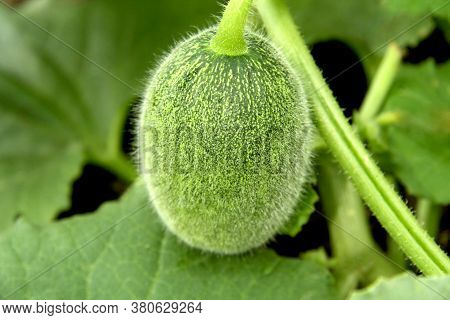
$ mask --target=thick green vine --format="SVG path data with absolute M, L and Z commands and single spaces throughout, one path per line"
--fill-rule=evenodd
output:
M 409 209 L 395 191 L 369 154 L 347 121 L 315 63 L 290 14 L 287 7 L 282 0 L 257 0 L 256 4 L 259 12 L 270 35 L 286 56 L 298 73 L 310 83 L 310 92 L 313 103 L 313 107 L 318 128 L 323 138 L 340 165 L 352 179 L 359 193 L 374 213 L 377 218 L 405 253 L 418 268 L 427 275 L 444 274 L 450 273 L 450 260 L 446 255 L 419 224 Z

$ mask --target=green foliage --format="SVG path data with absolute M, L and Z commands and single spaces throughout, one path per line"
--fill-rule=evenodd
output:
M 288 221 L 299 198 L 309 171 L 311 136 L 312 130 L 306 98 L 301 84 L 275 49 L 263 37 L 253 33 L 246 33 L 248 53 L 238 56 L 218 55 L 210 49 L 210 42 L 216 31 L 210 29 L 195 35 L 177 46 L 162 63 L 150 81 L 141 112 L 139 146 L 142 159 L 141 164 L 151 198 L 163 220 L 171 231 L 192 246 L 219 253 L 236 253 L 260 246 L 268 241 Z
M 279 217 L 263 196 L 272 200 L 281 194 L 281 180 L 248 179 L 237 189 L 236 170 L 230 183 L 224 176 L 211 175 L 213 202 L 217 207 L 238 206 L 232 193 L 250 199 L 259 192 L 259 204 L 271 218 L 278 216 L 280 223 L 279 233 L 295 236 L 301 231 L 317 207 L 323 216 L 321 227 L 310 223 L 308 230 L 321 235 L 326 221 L 331 239 L 321 239 L 316 248 L 310 232 L 300 233 L 301 246 L 315 249 L 299 252 L 299 258 L 285 258 L 271 249 L 262 247 L 236 256 L 219 256 L 190 248 L 169 232 L 152 205 L 173 206 L 185 200 L 167 192 L 149 202 L 144 182 L 135 182 L 136 172 L 128 157 L 122 150 L 126 119 L 131 107 L 137 104 L 149 69 L 157 74 L 159 57 L 182 37 L 196 29 L 212 25 L 221 10 L 216 0 L 166 0 L 162 1 L 60 0 L 27 0 L 12 9 L 0 2 L 0 298 L 15 299 L 328 299 L 350 297 L 354 299 L 438 299 L 450 297 L 449 276 L 415 278 L 400 269 L 412 269 L 389 243 L 388 259 L 378 252 L 363 202 L 358 191 L 346 177 L 361 175 L 353 160 L 355 149 L 345 152 L 341 162 L 350 164 L 345 174 L 333 165 L 324 164 L 321 168 L 329 174 L 328 180 L 319 174 L 317 184 L 321 193 L 320 201 L 312 186 L 304 186 L 303 198 L 298 199 L 299 184 L 287 191 L 292 194 L 289 204 L 282 203 L 282 208 L 297 206 L 285 225 L 288 214 Z M 448 214 L 442 206 L 449 203 L 450 160 L 449 105 L 449 62 L 439 65 L 429 61 L 419 65 L 402 65 L 393 89 L 378 96 L 383 112 L 367 122 L 380 143 L 360 157 L 361 167 L 369 174 L 374 174 L 369 155 L 382 149 L 389 160 L 385 167 L 400 186 L 406 189 L 424 226 L 439 225 L 440 214 Z M 364 63 L 370 80 L 384 50 L 381 46 L 395 38 L 400 49 L 417 45 L 436 26 L 450 39 L 449 7 L 431 12 L 446 0 L 287 0 L 296 21 L 309 44 L 336 39 L 354 49 Z M 56 216 L 78 201 L 71 198 L 73 181 L 79 177 L 85 164 L 94 164 L 113 173 L 121 184 L 125 181 L 133 186 L 116 201 L 104 204 L 95 212 L 53 222 Z M 355 139 L 345 121 L 324 82 L 319 81 L 321 100 L 310 97 L 310 105 L 317 110 L 325 110 L 321 104 L 327 104 L 332 135 L 340 136 L 331 145 L 329 137 L 321 137 L 329 144 L 318 143 L 319 148 L 336 151 Z M 257 83 L 279 81 L 264 87 L 267 92 L 277 91 L 285 81 L 265 59 L 249 56 L 241 65 L 257 61 L 258 66 L 248 74 L 253 90 L 248 89 L 247 106 L 263 99 Z M 421 235 L 416 225 L 408 223 L 406 238 L 396 244 L 419 245 L 409 251 L 421 258 L 431 256 L 443 271 L 447 265 L 446 257 Z M 217 135 L 209 135 L 209 144 L 199 144 L 197 150 L 206 154 L 220 141 L 225 159 L 239 163 L 237 153 L 230 145 L 243 140 L 226 130 L 226 143 Z M 192 76 L 199 71 L 192 70 L 181 83 L 180 90 L 197 91 L 220 107 L 225 86 L 220 86 L 228 77 L 217 78 L 217 89 L 208 91 L 199 84 L 192 86 Z M 237 116 L 248 118 L 255 113 L 235 107 L 228 115 L 203 113 L 208 120 L 232 119 Z M 445 249 L 447 230 L 429 227 Z M 251 216 L 243 220 L 234 219 L 260 237 Z M 396 230 L 410 218 L 400 210 L 401 221 L 394 219 L 387 222 Z M 375 202 L 387 211 L 396 198 L 385 197 Z M 288 48 L 296 45 L 296 26 L 288 32 Z M 186 154 L 196 141 L 186 138 L 181 150 Z M 191 190 L 196 196 L 201 188 L 185 189 L 181 182 L 171 190 Z M 383 175 L 376 171 L 370 182 L 379 185 Z M 290 181 L 303 181 L 304 177 L 295 174 L 285 178 Z M 174 119 L 160 115 L 161 127 Z M 277 155 L 256 149 L 251 152 L 265 156 Z M 258 0 L 253 3 L 277 3 L 281 0 Z M 277 55 L 274 59 L 285 68 L 287 63 Z M 308 73 L 301 73 L 302 82 L 307 86 Z M 397 271 L 403 274 L 392 279 L 386 278 Z M 323 114 L 314 120 L 323 126 Z M 284 25 L 282 19 L 274 19 L 276 26 Z M 182 64 L 177 72 L 185 72 L 188 68 Z M 285 93 L 282 89 L 274 95 L 277 99 Z M 164 196 L 176 201 L 162 203 Z M 171 187 L 167 181 L 161 180 L 161 186 Z M 373 191 L 365 200 L 376 199 Z M 395 71 L 383 77 L 392 80 Z M 253 9 L 253 17 L 257 19 L 260 13 Z M 199 206 L 206 199 L 196 197 Z M 255 211 L 255 216 L 261 218 L 264 213 Z M 306 50 L 296 58 L 303 60 Z M 315 157 L 322 162 L 322 152 Z M 253 42 L 258 36 L 249 34 Z M 205 60 L 212 61 L 205 52 Z
M 382 128 L 388 147 L 388 151 L 392 159 L 393 169 L 396 175 L 406 186 L 409 192 L 414 195 L 428 198 L 437 203 L 445 204 L 450 202 L 450 147 L 450 62 L 442 66 L 436 66 L 433 62 L 429 61 L 418 66 L 404 66 L 400 72 L 398 78 L 386 105 L 384 114 L 380 115 L 380 120 L 388 123 Z
M 302 228 L 309 220 L 310 216 L 314 213 L 315 209 L 315 203 L 320 199 L 317 193 L 314 189 L 312 185 L 308 185 L 305 189 L 304 193 L 300 197 L 294 209 L 294 212 L 289 220 L 279 232 L 280 234 L 284 234 L 288 235 L 292 237 L 296 236 L 297 234 L 301 232 Z
M 345 6 L 342 1 L 330 0 L 286 0 L 299 27 L 307 42 L 312 43 L 337 39 L 345 42 L 357 51 L 361 57 L 368 56 L 368 60 L 363 62 L 377 62 L 377 58 L 384 53 L 382 46 L 390 42 L 395 38 L 396 42 L 402 45 L 415 45 L 431 31 L 433 24 L 431 17 L 424 19 L 421 23 L 417 23 L 424 16 L 419 12 L 407 12 L 400 10 L 396 12 L 388 8 L 389 4 L 396 1 L 366 0 L 345 0 Z M 402 7 L 408 7 L 409 0 L 405 0 Z
M 250 254 L 232 257 L 222 257 L 208 254 L 189 248 L 166 231 L 149 203 L 144 185 L 138 182 L 119 202 L 106 204 L 92 215 L 70 219 L 41 228 L 33 227 L 21 221 L 0 240 L 0 297 L 11 299 L 331 299 L 336 297 L 331 276 L 326 269 L 313 262 L 278 257 L 270 250 L 260 249 Z
M 447 42 L 450 42 L 450 22 L 445 19 L 441 18 L 437 19 L 436 19 L 439 27 L 443 32 L 447 40 Z
M 389 1 L 385 1 L 387 7 L 391 10 L 397 13 L 401 13 L 406 11 L 415 14 L 424 16 L 428 14 L 440 17 L 450 22 L 450 8 L 448 0 L 393 0 Z
M 355 292 L 350 299 L 359 300 L 446 300 L 450 299 L 450 276 L 434 277 L 425 278 L 423 277 L 417 277 L 411 274 L 402 274 L 402 275 L 388 280 L 384 279 L 379 281 L 372 286 L 363 290 Z
M 79 174 L 84 163 L 95 163 L 118 174 L 127 180 L 133 179 L 135 174 L 133 167 L 123 154 L 121 148 L 124 123 L 130 104 L 137 96 L 141 87 L 140 82 L 153 59 L 170 45 L 175 37 L 185 33 L 193 25 L 202 25 L 218 7 L 215 1 L 190 1 L 186 9 L 178 6 L 178 1 L 172 0 L 159 2 L 134 0 L 125 2 L 104 0 L 82 2 L 53 0 L 47 1 L 36 0 L 27 2 L 20 10 L 25 19 L 0 4 L 0 131 L 6 139 L 0 139 L 0 230 L 10 224 L 15 216 L 20 214 L 35 222 L 46 222 L 70 205 L 70 184 Z

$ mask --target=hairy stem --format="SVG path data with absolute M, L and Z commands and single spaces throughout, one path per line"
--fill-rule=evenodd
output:
M 308 81 L 310 85 L 309 91 L 313 102 L 313 108 L 318 128 L 321 134 L 334 156 L 345 171 L 352 179 L 357 190 L 383 226 L 406 254 L 421 271 L 428 275 L 450 274 L 450 260 L 420 225 L 406 205 L 394 190 L 373 160 L 349 124 L 316 65 L 287 8 L 282 0 L 257 0 L 257 6 L 268 32 L 300 75 Z
M 244 36 L 244 30 L 246 25 L 249 12 L 252 4 L 252 0 L 230 0 L 226 8 L 217 30 L 217 33 L 211 41 L 210 48 L 217 53 L 222 55 L 235 56 L 246 54 L 248 49 Z

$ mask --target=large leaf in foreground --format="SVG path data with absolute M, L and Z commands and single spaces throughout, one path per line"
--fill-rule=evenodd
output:
M 0 2 L 0 131 L 2 138 L 0 142 L 0 231 L 12 222 L 13 217 L 20 214 L 35 222 L 47 222 L 68 206 L 71 182 L 79 175 L 82 165 L 86 162 L 98 164 L 129 180 L 134 177 L 134 169 L 121 151 L 123 128 L 130 104 L 138 95 L 147 71 L 159 54 L 194 25 L 203 25 L 217 9 L 215 1 L 206 2 L 198 0 L 189 1 L 189 6 L 178 6 L 179 0 L 159 1 L 114 1 L 104 0 L 82 1 L 54 0 L 28 1 L 16 11 Z
M 433 62 L 429 61 L 419 66 L 406 66 L 402 68 L 391 95 L 388 99 L 384 114 L 380 117 L 389 120 L 389 125 L 383 127 L 392 160 L 394 172 L 406 186 L 409 192 L 417 196 L 425 197 L 442 204 L 450 203 L 450 190 L 449 186 L 450 174 L 450 63 L 437 67 Z
M 411 274 L 403 274 L 403 275 L 387 280 L 381 280 L 368 288 L 357 292 L 352 295 L 351 299 L 358 300 L 443 300 L 450 300 L 450 276 L 435 277 L 427 278 L 414 276 Z
M 279 257 L 269 249 L 261 249 L 243 256 L 223 257 L 200 252 L 187 247 L 166 231 L 159 221 L 156 214 L 148 203 L 147 193 L 141 184 L 137 184 L 118 202 L 104 205 L 96 214 L 72 218 L 40 229 L 34 228 L 21 221 L 0 240 L 0 297 L 12 299 L 221 299 L 324 299 L 335 298 L 332 278 L 326 269 L 312 262 Z

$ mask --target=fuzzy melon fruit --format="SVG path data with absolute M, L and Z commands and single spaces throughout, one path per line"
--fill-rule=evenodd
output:
M 293 213 L 293 209 L 300 197 L 309 170 L 312 127 L 307 100 L 300 80 L 282 56 L 264 36 L 247 30 L 244 35 L 248 48 L 246 55 L 230 56 L 218 54 L 209 47 L 215 31 L 212 27 L 199 33 L 178 44 L 159 66 L 150 79 L 140 110 L 139 141 L 140 166 L 152 202 L 167 228 L 189 245 L 208 251 L 224 254 L 240 253 L 265 244 L 284 225 Z

